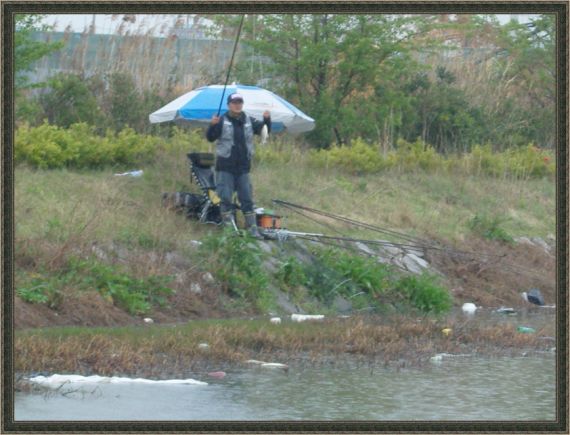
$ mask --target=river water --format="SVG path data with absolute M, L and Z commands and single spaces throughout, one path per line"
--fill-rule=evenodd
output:
M 209 385 L 89 384 L 69 384 L 50 394 L 29 394 L 17 393 L 15 399 L 15 417 L 16 421 L 29 420 L 131 420 L 369 420 L 554 420 L 556 401 L 556 367 L 554 353 L 516 358 L 484 358 L 466 357 L 446 358 L 427 367 L 413 369 L 328 368 L 291 368 L 287 372 L 277 369 L 263 369 L 258 367 L 228 371 L 224 379 L 201 378 Z

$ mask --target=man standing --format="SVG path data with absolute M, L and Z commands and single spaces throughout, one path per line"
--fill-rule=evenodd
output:
M 216 191 L 221 200 L 221 211 L 223 223 L 233 225 L 233 205 L 232 200 L 233 192 L 237 191 L 238 197 L 245 220 L 246 225 L 252 235 L 257 238 L 261 238 L 256 223 L 252 190 L 249 174 L 254 151 L 253 134 L 260 134 L 265 124 L 269 133 L 271 126 L 270 113 L 266 110 L 263 114 L 263 121 L 259 121 L 247 115 L 243 110 L 244 99 L 240 93 L 233 93 L 227 97 L 228 111 L 221 117 L 213 116 L 206 134 L 207 141 L 213 142 L 217 140 L 216 149 Z

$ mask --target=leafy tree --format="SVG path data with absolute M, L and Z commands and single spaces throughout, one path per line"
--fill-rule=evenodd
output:
M 457 87 L 463 90 L 471 105 L 478 108 L 484 118 L 480 123 L 486 128 L 482 131 L 481 143 L 490 142 L 501 148 L 525 145 L 532 141 L 541 146 L 552 146 L 555 138 L 555 124 L 556 76 L 554 50 L 555 46 L 555 24 L 554 15 L 540 15 L 523 24 L 513 20 L 503 25 L 493 16 L 473 16 L 455 30 L 464 36 L 461 47 L 468 47 L 474 54 L 454 63 L 454 72 L 457 78 Z
M 28 73 L 33 70 L 35 62 L 50 53 L 59 49 L 63 46 L 63 42 L 59 42 L 49 43 L 33 39 L 33 32 L 44 30 L 49 30 L 50 27 L 41 23 L 42 15 L 32 14 L 15 14 L 14 55 L 15 115 L 18 122 L 25 121 L 34 123 L 41 115 L 41 109 L 35 100 L 28 98 L 28 89 L 42 86 L 42 83 L 32 85 L 29 81 Z
M 412 141 L 419 137 L 424 143 L 433 145 L 438 152 L 467 151 L 482 138 L 481 126 L 483 119 L 479 110 L 471 105 L 464 92 L 453 85 L 457 77 L 444 67 L 438 66 L 432 74 L 433 78 L 427 73 L 419 74 L 408 86 L 409 94 L 413 96 L 413 103 L 404 115 L 404 122 L 408 128 L 402 134 L 405 139 Z
M 89 80 L 85 80 L 82 76 L 71 74 L 59 74 L 47 80 L 48 90 L 38 98 L 44 114 L 47 118 L 49 123 L 64 127 L 68 127 L 72 124 L 81 122 L 85 122 L 92 125 L 104 128 L 105 122 L 104 116 L 98 105 L 95 97 L 88 86 Z
M 508 108 L 515 107 L 516 122 L 518 133 L 525 138 L 514 145 L 525 145 L 530 140 L 544 146 L 554 146 L 555 134 L 556 70 L 556 62 L 554 54 L 555 46 L 555 15 L 544 14 L 532 19 L 527 23 L 523 24 L 513 21 L 500 29 L 498 42 L 504 51 L 501 65 L 506 71 L 503 81 L 511 81 L 513 95 Z
M 410 55 L 415 46 L 422 44 L 416 38 L 423 35 L 431 19 L 427 17 L 393 15 L 347 15 L 333 14 L 250 16 L 244 24 L 242 39 L 249 47 L 249 53 L 271 61 L 267 63 L 261 61 L 256 68 L 248 68 L 248 62 L 243 60 L 236 73 L 240 80 L 256 81 L 260 79 L 259 73 L 262 68 L 270 85 L 316 120 L 316 129 L 307 136 L 316 147 L 328 147 L 332 142 L 347 143 L 354 134 L 376 135 L 375 126 L 382 114 L 378 110 L 380 103 L 376 98 L 376 91 L 385 82 L 384 77 L 392 78 L 415 64 Z M 236 18 L 220 18 L 216 21 L 222 26 L 236 26 Z M 255 62 L 256 57 L 251 56 L 249 62 Z M 385 106 L 389 106 L 386 101 L 381 103 Z
M 51 43 L 35 40 L 32 34 L 37 31 L 47 31 L 51 27 L 41 23 L 43 15 L 31 14 L 26 15 L 18 14 L 15 17 L 14 51 L 15 79 L 16 88 L 25 88 L 30 84 L 26 73 L 33 70 L 33 64 L 46 55 L 63 47 L 63 42 L 60 41 Z

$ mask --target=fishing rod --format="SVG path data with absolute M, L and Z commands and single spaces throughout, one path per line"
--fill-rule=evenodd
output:
M 284 206 L 284 207 L 292 210 L 299 209 L 340 221 L 364 228 L 381 233 L 398 237 L 426 248 L 432 247 L 434 245 L 426 240 L 419 238 L 410 236 L 406 234 L 373 225 L 328 212 L 326 212 L 308 207 L 277 199 L 271 200 L 276 204 Z
M 336 247 L 348 250 L 371 257 L 375 257 L 379 254 L 364 251 L 364 250 L 347 245 L 346 242 L 353 243 L 363 243 L 367 245 L 372 245 L 386 246 L 414 250 L 421 249 L 421 246 L 402 244 L 394 242 L 383 241 L 336 236 L 330 236 L 319 233 L 296 232 L 283 229 L 275 231 L 271 234 L 265 233 L 270 238 L 275 238 L 281 241 L 286 240 L 290 235 L 295 238 L 307 240 L 313 242 Z M 516 274 L 520 274 L 532 277 L 537 275 L 526 268 L 510 263 L 503 262 L 498 262 L 490 264 L 490 266 L 500 266 L 506 271 Z M 467 256 L 471 260 L 475 261 L 477 257 L 485 257 L 485 254 L 471 253 L 463 253 L 458 250 L 457 258 L 461 255 Z M 448 248 L 430 248 L 454 255 L 454 251 Z M 394 264 L 393 265 L 404 271 L 408 271 L 404 267 Z
M 242 15 L 236 38 L 233 49 L 232 55 L 230 61 L 223 90 L 217 114 L 218 117 L 220 114 L 226 89 L 234 59 L 238 43 L 242 28 L 245 16 L 246 14 Z
M 486 254 L 475 252 L 458 250 L 443 246 L 438 246 L 419 238 L 415 238 L 408 235 L 369 224 L 352 219 L 308 207 L 295 204 L 286 201 L 274 199 L 273 202 L 316 222 L 321 223 L 316 220 L 311 218 L 300 212 L 297 209 L 305 210 L 315 214 L 320 215 L 374 231 L 394 235 L 408 241 L 415 241 L 420 243 L 414 244 L 409 244 L 393 242 L 362 239 L 351 238 L 342 236 L 330 236 L 323 234 L 298 233 L 288 232 L 292 235 L 301 238 L 310 238 L 314 241 L 318 241 L 322 243 L 325 240 L 337 240 L 343 242 L 359 242 L 369 244 L 398 247 L 405 249 L 420 249 L 441 251 L 456 257 L 481 258 L 489 260 L 503 260 L 507 254 L 500 255 Z M 531 274 L 526 268 L 513 264 L 503 262 L 502 266 L 511 272 L 516 273 Z M 285 232 L 278 237 L 283 238 L 287 236 Z

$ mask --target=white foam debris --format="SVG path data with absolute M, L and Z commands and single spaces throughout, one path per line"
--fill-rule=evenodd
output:
M 274 368 L 287 369 L 289 368 L 288 365 L 280 363 L 263 363 L 262 362 L 261 367 L 266 368 Z
M 252 364 L 256 364 L 260 365 L 262 364 L 266 364 L 265 362 L 257 360 L 249 359 L 251 360 L 247 360 L 246 363 Z
M 55 374 L 49 377 L 41 376 L 34 376 L 28 380 L 42 385 L 58 387 L 63 384 L 70 383 L 90 383 L 88 384 L 99 383 L 126 384 L 134 383 L 149 384 L 181 384 L 204 385 L 208 385 L 207 383 L 192 379 L 181 379 L 159 380 L 155 380 L 140 378 L 114 377 L 106 377 L 95 375 L 91 376 L 71 375 L 61 375 Z
M 291 316 L 291 320 L 295 322 L 300 322 L 314 320 L 320 320 L 324 319 L 324 315 L 312 315 L 296 314 L 292 314 Z
M 272 363 L 256 360 L 250 359 L 252 360 L 247 360 L 246 363 L 253 364 L 257 365 L 263 368 L 271 368 L 269 369 L 277 368 L 287 370 L 289 369 L 289 366 L 285 364 L 279 363 Z

